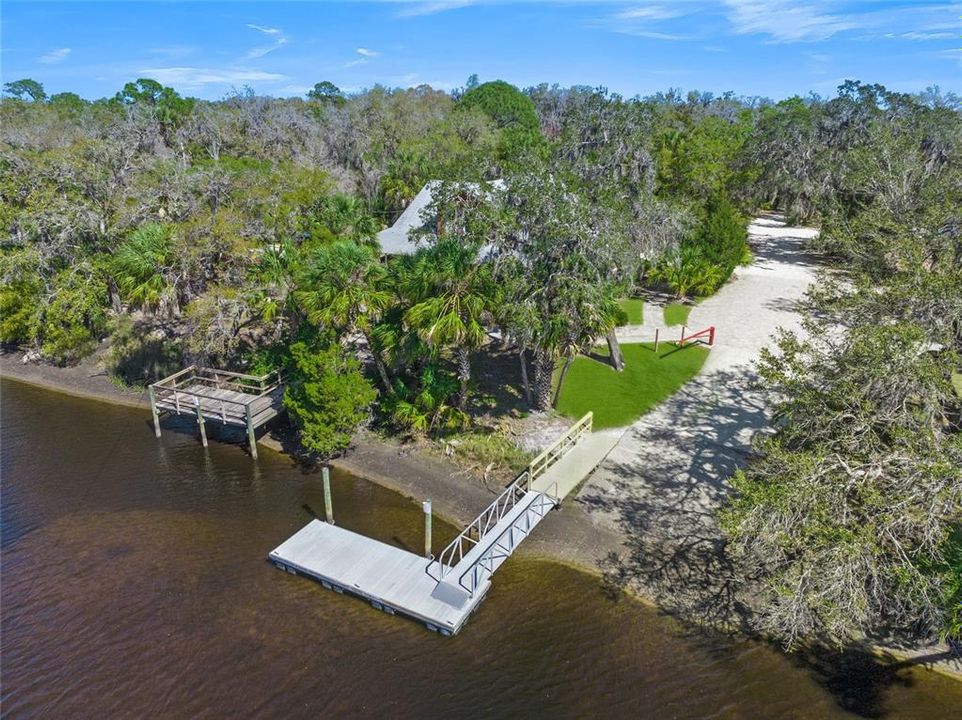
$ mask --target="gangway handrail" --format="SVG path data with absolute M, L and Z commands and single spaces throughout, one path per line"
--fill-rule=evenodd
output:
M 529 463 L 528 468 L 518 475 L 492 503 L 463 529 L 441 552 L 427 564 L 425 571 L 429 576 L 439 582 L 461 561 L 471 548 L 479 543 L 482 537 L 513 509 L 526 492 L 530 490 L 533 480 L 542 475 L 574 446 L 583 437 L 591 432 L 593 420 L 593 413 L 589 411 L 550 446 Z M 437 573 L 432 571 L 437 564 Z
M 479 558 L 463 571 L 458 578 L 458 584 L 466 591 L 473 594 L 479 584 L 477 573 L 479 567 L 492 573 L 495 568 L 487 567 L 485 563 L 496 559 L 493 555 L 494 549 L 498 547 L 502 538 L 516 528 L 517 519 L 510 526 L 505 528 L 489 545 Z M 550 510 L 560 505 L 561 500 L 558 496 L 558 482 L 554 482 L 548 487 L 553 487 L 555 491 L 553 495 L 546 491 L 537 493 L 537 497 L 525 511 L 532 510 L 542 517 Z M 473 573 L 473 581 L 470 586 L 464 584 L 464 579 L 469 573 Z
M 593 412 L 589 411 L 575 423 L 562 435 L 530 462 L 528 468 L 529 484 L 543 474 L 558 460 L 566 454 L 583 437 L 591 432 L 593 423 Z
M 426 567 L 427 575 L 440 582 L 467 553 L 470 547 L 478 544 L 481 538 L 515 507 L 518 501 L 523 498 L 528 489 L 527 476 L 528 472 L 524 471 L 483 511 L 462 530 Z M 435 564 L 439 565 L 437 576 L 432 572 L 432 568 Z

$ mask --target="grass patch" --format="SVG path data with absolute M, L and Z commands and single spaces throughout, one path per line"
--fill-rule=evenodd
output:
M 495 469 L 506 469 L 517 472 L 526 467 L 533 456 L 522 450 L 510 439 L 500 432 L 478 430 L 480 431 L 459 434 L 446 438 L 454 447 L 454 455 L 462 461 L 484 467 L 492 463 Z
M 962 398 L 962 371 L 952 372 L 951 380 L 956 394 L 959 398 Z
M 621 345 L 626 365 L 622 373 L 615 372 L 605 361 L 608 355 L 606 347 L 595 348 L 592 357 L 580 356 L 573 361 L 568 373 L 557 404 L 557 410 L 567 416 L 578 419 L 590 410 L 594 412 L 594 428 L 599 429 L 627 425 L 673 394 L 687 381 L 699 372 L 710 350 L 696 343 L 678 350 L 673 343 L 661 343 L 656 355 L 653 343 Z
M 686 325 L 691 310 L 691 306 L 680 303 L 672 303 L 664 307 L 664 321 L 667 326 L 671 326 Z
M 644 301 L 640 298 L 626 298 L 618 300 L 619 305 L 626 315 L 628 325 L 639 325 L 643 324 L 643 313 Z

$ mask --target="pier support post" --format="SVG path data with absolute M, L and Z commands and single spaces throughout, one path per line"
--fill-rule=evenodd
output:
M 422 509 L 424 513 L 425 521 L 425 556 L 430 559 L 433 559 L 432 546 L 432 504 L 429 498 L 422 503 Z
M 329 524 L 334 524 L 333 515 L 331 494 L 330 485 L 330 475 L 328 466 L 322 467 L 323 489 L 326 520 Z
M 255 437 L 251 414 L 250 406 L 249 404 L 245 406 L 246 414 L 246 420 L 247 430 L 250 448 L 253 459 L 257 459 L 256 437 Z
M 208 442 L 206 432 L 206 427 L 204 418 L 202 414 L 201 408 L 199 403 L 199 399 L 195 397 L 194 400 L 195 408 L 197 416 L 197 421 L 199 426 L 202 443 L 205 448 L 208 447 Z
M 155 436 L 159 439 L 161 436 L 161 431 L 159 415 L 156 404 L 155 394 L 153 386 L 151 384 L 148 388 L 148 393 L 155 431 Z

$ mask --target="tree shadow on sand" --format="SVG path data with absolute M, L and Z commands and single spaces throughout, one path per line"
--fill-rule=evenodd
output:
M 743 583 L 726 551 L 726 542 L 718 527 L 716 514 L 730 491 L 726 480 L 750 455 L 752 434 L 768 427 L 769 413 L 750 367 L 735 370 L 712 372 L 694 379 L 663 404 L 632 427 L 577 499 L 589 513 L 602 513 L 615 521 L 628 537 L 625 555 L 609 557 L 605 565 L 606 581 L 613 587 L 636 586 L 666 608 L 694 618 L 709 627 L 748 630 L 751 616 L 739 593 Z
M 747 575 L 730 555 L 716 516 L 731 491 L 727 479 L 750 458 L 752 436 L 769 430 L 771 406 L 750 365 L 730 370 L 709 372 L 692 380 L 661 406 L 634 425 L 591 478 L 577 500 L 587 512 L 615 521 L 627 537 L 623 554 L 610 554 L 603 563 L 604 584 L 613 596 L 628 588 L 638 590 L 657 602 L 664 612 L 676 617 L 702 650 L 712 647 L 723 653 L 731 649 L 720 637 L 734 633 L 758 637 L 753 597 L 759 588 L 759 578 Z M 807 670 L 833 697 L 842 709 L 868 719 L 886 715 L 885 695 L 888 688 L 913 682 L 898 671 L 931 658 L 900 662 L 878 658 L 862 650 L 815 646 L 792 653 L 790 661 Z

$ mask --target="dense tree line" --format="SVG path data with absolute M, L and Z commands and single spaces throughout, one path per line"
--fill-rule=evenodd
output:
M 784 137 L 799 145 L 783 149 L 789 159 L 786 168 L 764 168 L 761 182 L 797 213 L 818 212 L 823 227 L 818 244 L 838 269 L 822 277 L 810 295 L 805 338 L 785 334 L 763 358 L 761 374 L 779 399 L 776 434 L 758 443 L 759 457 L 734 479 L 737 494 L 724 514 L 724 524 L 746 575 L 761 576 L 769 591 L 762 601 L 761 626 L 791 645 L 817 636 L 842 643 L 867 637 L 929 636 L 938 631 L 957 641 L 962 633 L 962 365 L 962 126 L 958 107 L 886 92 L 884 88 L 846 85 L 838 98 L 818 107 L 795 101 L 765 110 L 760 121 L 765 140 Z
M 341 449 L 373 403 L 381 423 L 411 433 L 445 433 L 470 424 L 476 353 L 492 345 L 487 331 L 501 328 L 501 346 L 517 354 L 521 392 L 536 409 L 550 408 L 552 381 L 577 354 L 606 336 L 615 368 L 622 362 L 613 329 L 622 320 L 616 300 L 644 286 L 661 287 L 683 298 L 714 293 L 749 256 L 745 217 L 763 207 L 782 209 L 791 221 L 820 223 L 818 247 L 841 270 L 823 279 L 812 294 L 808 338 L 783 337 L 762 364 L 765 379 L 781 400 L 777 433 L 759 444 L 759 457 L 738 477 L 724 523 L 734 553 L 771 591 L 760 599 L 763 628 L 789 642 L 822 634 L 841 640 L 880 630 L 959 633 L 960 403 L 951 377 L 962 365 L 960 118 L 958 98 L 933 91 L 911 96 L 849 81 L 831 98 L 760 99 L 671 92 L 630 100 L 597 88 L 542 86 L 525 89 L 473 80 L 450 95 L 428 87 L 343 94 L 329 82 L 320 83 L 303 99 L 274 99 L 243 91 L 215 102 L 187 98 L 147 78 L 126 84 L 114 97 L 90 102 L 68 92 L 48 97 L 40 84 L 28 79 L 6 84 L 0 107 L 0 278 L 0 340 L 57 363 L 76 362 L 108 339 L 113 371 L 131 383 L 148 381 L 186 360 L 247 368 L 283 365 L 291 372 L 287 401 L 306 446 L 323 457 Z M 432 216 L 414 255 L 383 258 L 376 239 L 428 181 L 437 181 Z

